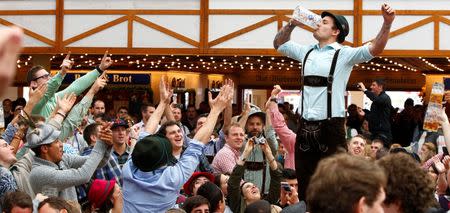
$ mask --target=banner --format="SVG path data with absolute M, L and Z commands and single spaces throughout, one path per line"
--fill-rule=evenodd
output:
M 151 79 L 151 74 L 118 74 L 110 73 L 112 74 L 107 74 L 109 80 L 108 83 L 110 85 L 150 85 Z M 76 80 L 77 79 L 83 76 L 86 73 L 67 73 L 63 81 L 63 84 L 69 84 Z

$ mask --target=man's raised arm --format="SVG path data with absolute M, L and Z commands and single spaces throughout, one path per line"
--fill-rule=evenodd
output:
M 295 28 L 296 26 L 300 26 L 301 24 L 301 23 L 293 19 L 291 19 L 287 25 L 286 25 L 277 33 L 273 42 L 274 48 L 277 49 L 283 44 L 290 40 L 290 37 L 292 32 Z
M 392 23 L 395 18 L 395 10 L 388 5 L 387 4 L 383 4 L 381 8 L 382 14 L 384 21 L 382 27 L 379 32 L 375 39 L 373 40 L 372 41 L 369 47 L 369 50 L 372 56 L 374 56 L 378 55 L 382 53 L 387 43 L 391 26 Z

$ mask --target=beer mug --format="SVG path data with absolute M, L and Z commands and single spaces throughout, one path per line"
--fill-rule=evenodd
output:
M 317 29 L 318 25 L 322 20 L 321 16 L 318 15 L 303 7 L 299 5 L 294 10 L 292 18 L 314 29 Z

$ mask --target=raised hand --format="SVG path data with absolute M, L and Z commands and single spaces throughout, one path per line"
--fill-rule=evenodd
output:
M 64 59 L 61 65 L 60 64 L 61 70 L 61 74 L 64 75 L 65 75 L 67 71 L 71 69 L 74 63 L 74 62 L 70 60 L 71 51 L 70 53 L 70 50 Z
M 280 86 L 278 85 L 274 85 L 273 89 L 271 93 L 271 97 L 275 98 L 281 91 L 282 90 Z
M 112 124 L 111 122 L 105 122 L 104 125 L 103 123 L 99 132 L 99 139 L 105 143 L 106 144 L 110 146 L 114 145 L 113 144 L 112 132 L 111 128 Z
M 211 105 L 211 111 L 216 110 L 220 112 L 227 106 L 232 99 L 233 97 L 233 90 L 230 85 L 223 85 L 218 95 L 215 99 L 212 99 L 212 94 L 210 91 L 208 94 L 209 102 L 210 107 Z
M 173 90 L 172 90 L 170 85 L 168 82 L 168 77 L 166 76 L 162 76 L 164 77 L 161 77 L 159 86 L 160 94 L 160 103 L 163 103 L 170 104 L 172 95 L 173 95 Z
M 102 75 L 99 76 L 92 86 L 92 88 L 94 91 L 94 93 L 96 93 L 100 90 L 104 88 L 107 84 L 108 79 L 105 71 L 104 73 L 103 71 Z
M 76 96 L 75 93 L 70 93 L 72 94 L 65 94 L 63 98 L 61 98 L 61 99 L 57 97 L 58 112 L 60 110 L 65 114 L 70 111 L 76 100 Z
M 356 83 L 358 84 L 358 89 L 361 91 L 365 91 L 366 89 L 365 85 L 361 82 Z
M 249 113 L 251 109 L 251 105 L 249 101 L 249 97 L 247 97 L 245 101 L 243 111 L 242 109 L 242 114 L 247 114 Z
M 103 57 L 99 66 L 99 68 L 103 71 L 104 71 L 109 68 L 112 64 L 113 62 L 111 58 L 109 57 L 108 56 L 108 51 L 105 51 L 105 53 Z
M 387 4 L 385 2 L 381 7 L 382 15 L 386 24 L 392 24 L 392 23 L 395 18 L 395 10 Z
M 0 97 L 5 90 L 11 83 L 14 78 L 16 71 L 17 61 L 18 55 L 22 48 L 23 32 L 20 28 L 16 27 L 13 27 L 0 30 Z

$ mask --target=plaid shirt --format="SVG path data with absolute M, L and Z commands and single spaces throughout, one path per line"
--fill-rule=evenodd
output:
M 131 153 L 130 147 L 129 149 L 128 145 L 126 151 L 121 155 L 114 151 L 111 153 L 111 157 L 105 166 L 101 168 L 96 169 L 91 180 L 99 179 L 110 180 L 115 179 L 117 184 L 121 187 L 123 182 L 122 168 Z M 81 185 L 77 187 L 78 199 L 79 201 L 83 201 L 87 196 L 87 190 L 88 184 Z M 87 147 L 82 151 L 82 156 L 86 156 L 90 154 L 93 148 L 94 147 Z

